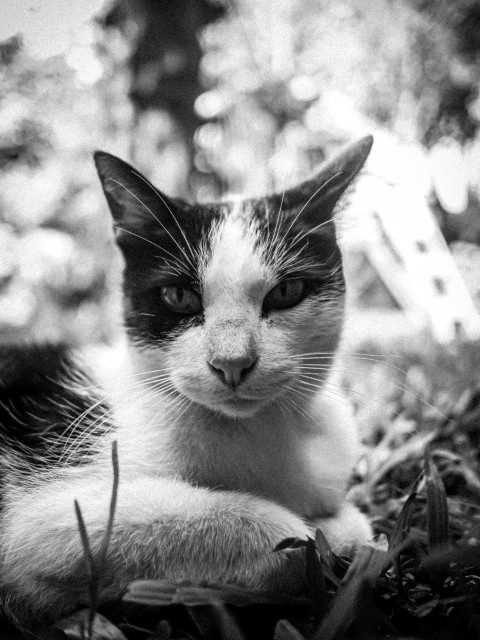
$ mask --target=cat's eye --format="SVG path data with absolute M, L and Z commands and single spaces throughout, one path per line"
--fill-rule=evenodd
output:
M 304 279 L 291 278 L 283 281 L 271 290 L 265 297 L 263 305 L 264 310 L 268 312 L 268 311 L 276 309 L 286 309 L 294 306 L 300 302 L 304 296 L 306 284 Z
M 192 291 L 184 287 L 178 286 L 163 286 L 160 291 L 160 295 L 163 302 L 168 309 L 178 314 L 191 315 L 201 312 L 202 304 L 199 296 Z

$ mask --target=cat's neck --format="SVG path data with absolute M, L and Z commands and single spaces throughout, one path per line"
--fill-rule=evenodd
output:
M 345 489 L 349 472 L 358 453 L 355 433 L 350 416 L 345 414 L 347 407 L 338 402 L 331 403 L 320 393 L 305 394 L 265 405 L 250 417 L 230 417 L 184 398 L 177 393 L 156 388 L 154 381 L 147 379 L 146 371 L 155 370 L 151 362 L 143 360 L 134 348 L 133 360 L 136 364 L 127 375 L 115 377 L 117 430 L 120 465 L 123 476 L 145 474 L 154 476 L 163 475 L 180 478 L 190 483 L 215 489 L 239 490 L 265 496 L 306 516 L 334 511 Z

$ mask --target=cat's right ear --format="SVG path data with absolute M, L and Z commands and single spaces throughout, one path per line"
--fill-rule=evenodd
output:
M 113 155 L 102 151 L 95 151 L 94 160 L 108 204 L 114 219 L 115 227 L 118 231 L 120 237 L 137 232 L 149 225 L 154 224 L 165 228 L 171 224 L 175 214 L 176 206 L 168 197 L 161 193 L 142 175 L 127 163 Z

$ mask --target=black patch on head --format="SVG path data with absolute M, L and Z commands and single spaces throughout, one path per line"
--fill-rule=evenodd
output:
M 16 348 L 2 348 L 0 354 L 0 451 L 14 454 L 19 470 L 26 473 L 54 469 L 63 459 L 66 437 L 72 443 L 79 438 L 79 446 L 69 463 L 73 465 L 89 463 L 97 442 L 101 442 L 102 437 L 110 426 L 104 418 L 109 408 L 102 402 L 90 410 L 98 400 L 93 388 L 91 380 L 74 365 L 64 349 L 53 347 L 22 347 Z M 0 481 L 4 481 L 6 473 L 11 473 L 11 469 L 2 465 L 4 457 L 0 454 Z M 87 392 L 80 392 L 78 388 L 87 387 Z M 76 420 L 85 412 L 83 420 Z
M 117 232 L 117 242 L 125 257 L 124 291 L 126 296 L 126 326 L 132 338 L 142 343 L 157 345 L 186 328 L 202 321 L 201 314 L 193 317 L 175 313 L 163 305 L 159 294 L 162 286 L 186 287 L 200 294 L 197 258 L 202 243 L 206 242 L 212 225 L 223 215 L 224 206 L 219 204 L 192 207 L 181 201 L 169 198 L 158 190 L 132 167 L 123 161 L 107 153 L 96 152 L 95 160 L 104 191 L 114 219 L 114 227 Z
M 96 152 L 95 158 L 96 165 L 118 234 L 117 241 L 123 252 L 126 262 L 124 285 L 126 297 L 126 323 L 131 336 L 138 341 L 148 344 L 158 344 L 188 328 L 203 321 L 201 313 L 195 316 L 182 316 L 163 305 L 159 294 L 162 286 L 187 287 L 201 296 L 201 286 L 197 269 L 199 248 L 207 242 L 212 225 L 226 214 L 226 205 L 191 206 L 163 195 L 132 167 L 121 160 L 104 152 Z M 297 253 L 302 266 L 300 277 L 307 278 L 309 295 L 343 290 L 343 278 L 341 272 L 341 256 L 336 240 L 332 217 L 337 202 L 363 165 L 372 144 L 371 138 L 365 138 L 325 165 L 315 177 L 284 193 L 259 200 L 247 201 L 246 206 L 251 208 L 252 218 L 258 224 L 262 243 L 283 241 L 283 251 Z M 297 273 L 287 270 L 277 275 L 281 278 L 296 277 Z
M 298 206 L 298 195 L 294 200 L 291 189 L 282 196 L 278 194 L 256 200 L 249 200 L 246 204 L 259 232 L 258 247 L 274 245 L 269 255 L 273 266 L 273 256 L 279 253 L 285 257 L 284 266 L 277 267 L 276 276 L 279 281 L 297 277 L 306 280 L 306 297 L 310 295 L 341 296 L 345 293 L 345 283 L 343 275 L 341 251 L 337 242 L 333 218 L 319 206 L 313 215 L 303 216 L 302 206 L 308 201 L 308 195 L 301 206 Z M 294 201 L 297 206 L 287 208 Z M 288 262 L 288 257 L 294 258 L 293 262 Z
M 284 270 L 277 274 L 279 280 L 297 276 L 307 279 L 307 295 L 320 294 L 330 295 L 343 293 L 345 285 L 343 277 L 341 253 L 337 242 L 333 218 L 334 211 L 340 199 L 362 167 L 369 153 L 372 143 L 372 137 L 366 137 L 348 148 L 343 152 L 322 166 L 315 176 L 294 188 L 286 190 L 282 195 L 277 194 L 260 200 L 250 200 L 247 204 L 260 230 L 262 244 L 274 243 L 280 252 L 287 256 L 295 257 L 294 263 L 299 264 L 299 272 L 295 273 L 295 264 L 286 265 Z
M 189 288 L 201 297 L 201 285 L 198 272 L 198 257 L 201 247 L 207 248 L 209 233 L 213 225 L 222 215 L 220 205 L 198 207 L 177 207 L 175 215 L 182 232 L 176 224 L 168 226 L 168 232 L 154 221 L 149 221 L 136 231 L 139 237 L 121 243 L 126 263 L 124 279 L 124 290 L 127 300 L 125 320 L 127 328 L 132 338 L 144 344 L 156 345 L 192 326 L 203 323 L 203 315 L 186 316 L 176 313 L 162 303 L 160 291 L 163 286 L 175 286 Z

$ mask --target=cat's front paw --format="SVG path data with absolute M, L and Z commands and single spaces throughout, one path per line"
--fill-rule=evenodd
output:
M 359 548 L 370 543 L 373 535 L 371 527 L 367 517 L 354 506 L 348 503 L 344 503 L 338 513 L 334 516 L 326 518 L 320 518 L 314 522 L 315 527 L 320 528 L 328 542 L 333 552 L 340 555 L 351 555 Z

